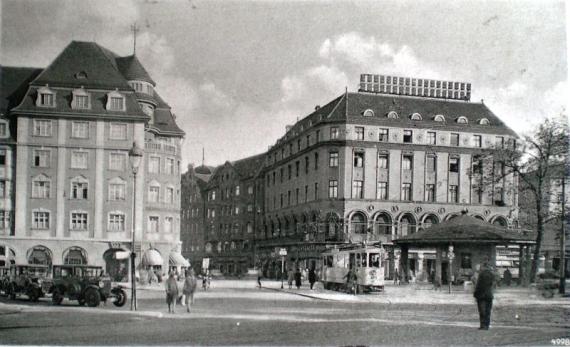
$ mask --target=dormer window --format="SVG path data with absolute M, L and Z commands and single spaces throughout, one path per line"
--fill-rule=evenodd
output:
M 461 115 L 458 119 L 457 117 L 457 123 L 462 124 L 468 124 L 468 121 L 466 117 L 462 116 Z
M 393 119 L 397 119 L 399 118 L 398 114 L 394 111 L 392 111 L 387 114 L 387 118 Z
M 488 119 L 486 118 L 482 118 L 479 122 L 480 125 L 490 125 L 490 123 Z
M 374 115 L 374 114 L 373 110 L 369 109 L 368 109 L 363 112 L 363 116 L 368 117 L 373 117 Z
M 55 107 L 55 92 L 50 89 L 47 87 L 42 87 L 38 89 L 38 96 L 36 102 L 36 106 L 45 107 Z
M 83 89 L 78 89 L 73 91 L 72 93 L 73 97 L 71 107 L 72 105 L 72 109 L 90 109 L 90 101 L 89 94 L 82 88 Z
M 437 115 L 434 117 L 434 121 L 439 122 L 445 122 L 445 117 L 442 115 Z
M 112 111 L 125 111 L 125 99 L 123 95 L 116 91 L 113 91 L 107 95 L 107 98 L 106 109 Z
M 413 113 L 410 117 L 411 120 L 419 121 L 422 120 L 422 116 L 418 113 Z
M 9 136 L 8 127 L 8 122 L 4 120 L 0 120 L 0 138 L 4 138 Z

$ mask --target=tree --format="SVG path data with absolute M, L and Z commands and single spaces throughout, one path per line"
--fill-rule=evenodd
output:
M 558 181 L 568 173 L 569 145 L 569 129 L 567 117 L 563 114 L 556 118 L 547 119 L 539 125 L 528 135 L 523 135 L 515 142 L 510 143 L 504 148 L 494 148 L 483 153 L 483 158 L 487 158 L 493 161 L 493 170 L 485 172 L 483 181 L 485 185 L 498 181 L 511 174 L 518 179 L 520 197 L 519 201 L 523 207 L 527 207 L 536 231 L 536 243 L 531 267 L 530 278 L 531 283 L 535 281 L 544 233 L 546 223 L 554 218 L 558 218 L 548 206 L 553 200 L 551 196 L 551 185 Z

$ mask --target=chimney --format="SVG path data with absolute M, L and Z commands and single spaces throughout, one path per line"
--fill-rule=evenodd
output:
M 315 111 L 317 111 L 321 108 L 320 105 L 316 105 L 315 107 Z
M 286 132 L 288 132 L 292 129 L 292 125 L 286 125 Z

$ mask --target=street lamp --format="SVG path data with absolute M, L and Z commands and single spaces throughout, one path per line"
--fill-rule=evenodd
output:
M 136 256 L 135 249 L 135 230 L 136 208 L 136 182 L 138 170 L 141 161 L 144 153 L 142 149 L 138 146 L 136 142 L 133 142 L 133 147 L 129 150 L 128 154 L 134 178 L 133 189 L 132 228 L 131 263 L 131 310 L 136 310 L 136 283 L 135 260 Z
M 566 243 L 565 234 L 566 212 L 565 207 L 566 203 L 565 190 L 566 189 L 565 184 L 566 177 L 564 175 L 562 178 L 562 194 L 561 198 L 562 202 L 562 208 L 561 215 L 562 213 L 561 224 L 560 249 L 560 261 L 559 270 L 560 274 L 559 291 L 560 294 L 564 295 L 565 293 L 566 272 L 565 267 L 565 249 Z

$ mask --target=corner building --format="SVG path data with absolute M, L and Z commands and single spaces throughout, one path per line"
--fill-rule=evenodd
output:
M 72 41 L 46 69 L 29 69 L 2 67 L 2 77 L 11 76 L 9 81 L 2 83 L 2 121 L 8 124 L 9 135 L 1 143 L 3 151 L 12 154 L 3 163 L 5 176 L 12 188 L 3 208 L 11 218 L 4 223 L 4 232 L 0 234 L 0 247 L 9 258 L 5 264 L 85 264 L 102 266 L 117 280 L 126 280 L 129 264 L 128 259 L 117 259 L 117 251 L 131 251 L 132 230 L 134 226 L 138 268 L 160 268 L 166 271 L 169 266 L 180 266 L 180 146 L 184 133 L 177 125 L 169 107 L 154 90 L 155 83 L 135 56 L 120 57 L 95 43 Z M 127 154 L 135 141 L 145 152 L 139 167 L 135 187 L 133 171 Z
M 483 103 L 469 102 L 470 86 L 463 83 L 404 78 L 390 77 L 390 85 L 367 83 L 379 81 L 378 75 L 362 75 L 359 93 L 346 92 L 291 126 L 267 153 L 264 174 L 264 216 L 257 239 L 257 253 L 262 261 L 265 276 L 278 275 L 281 265 L 275 250 L 281 247 L 288 248 L 287 266 L 321 267 L 318 261 L 321 251 L 339 244 L 381 241 L 390 253 L 385 265 L 387 277 L 392 277 L 400 254 L 391 245 L 392 240 L 457 216 L 464 210 L 479 219 L 509 227 L 517 227 L 517 181 L 509 175 L 493 186 L 483 186 L 483 175 L 502 175 L 503 169 L 499 164 L 483 160 L 477 155 L 486 149 L 516 145 L 516 135 Z M 409 269 L 417 275 L 433 269 L 436 252 L 411 249 Z

